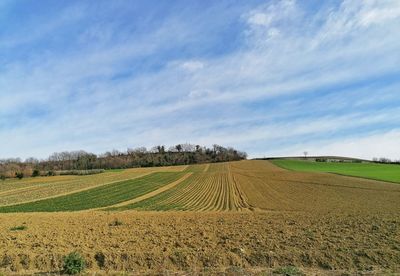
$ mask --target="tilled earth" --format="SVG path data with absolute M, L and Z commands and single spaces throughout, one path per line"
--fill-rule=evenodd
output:
M 293 172 L 281 169 L 266 161 L 244 161 L 218 167 L 210 166 L 211 173 L 216 169 L 223 169 L 229 181 L 222 182 L 233 186 L 246 207 L 239 212 L 192 212 L 105 211 L 90 211 L 55 213 L 20 213 L 0 214 L 0 274 L 60 273 L 64 256 L 77 250 L 87 260 L 87 272 L 105 274 L 170 274 L 196 275 L 200 274 L 245 275 L 270 275 L 277 269 L 293 265 L 308 275 L 347 275 L 400 273 L 400 185 L 329 174 Z M 212 196 L 215 191 L 199 187 L 197 194 L 207 192 Z
M 154 274 L 168 274 L 172 271 L 184 274 L 214 274 L 224 272 L 229 275 L 254 274 L 267 275 L 276 268 L 292 265 L 297 267 L 308 275 L 341 275 L 345 272 L 351 274 L 358 272 L 375 274 L 394 272 L 400 272 L 400 214 L 396 211 L 383 213 L 378 210 L 367 212 L 352 211 L 344 212 L 276 212 L 272 211 L 203 213 L 195 212 L 167 212 L 163 213 L 127 211 L 121 212 L 110 212 L 92 211 L 67 213 L 0 214 L 0 274 L 32 274 L 36 272 L 57 273 L 61 270 L 63 256 L 73 251 L 79 251 L 85 258 L 88 266 L 87 271 L 105 274 L 124 272 L 135 274 L 149 273 Z M 12 231 L 11 227 L 27 226 L 26 230 Z M 117 219 L 122 224 L 113 227 Z

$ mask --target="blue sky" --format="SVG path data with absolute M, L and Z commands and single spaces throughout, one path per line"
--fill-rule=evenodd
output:
M 328 154 L 368 158 L 384 156 L 400 160 L 400 0 L 307 1 L 187 1 L 8 1 L 4 0 L 0 5 L 0 158 L 33 156 L 43 158 L 56 151 L 83 149 L 97 153 L 113 149 L 123 150 L 140 146 L 169 145 L 188 142 L 197 144 L 234 146 L 249 153 L 250 157 L 300 155 L 307 150 L 311 155 Z

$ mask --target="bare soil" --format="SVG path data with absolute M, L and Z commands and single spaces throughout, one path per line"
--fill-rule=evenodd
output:
M 268 212 L 264 211 L 243 213 L 233 212 L 139 212 L 133 211 L 115 212 L 85 211 L 87 212 L 61 213 L 6 214 L 0 215 L 0 271 L 8 273 L 30 274 L 36 272 L 59 272 L 62 266 L 62 257 L 72 251 L 81 252 L 88 263 L 88 271 L 105 273 L 126 272 L 139 274 L 148 273 L 185 272 L 191 274 L 202 272 L 209 274 L 225 271 L 237 275 L 269 271 L 281 266 L 293 265 L 313 275 L 342 275 L 343 270 L 350 273 L 361 272 L 379 273 L 383 271 L 400 272 L 400 217 L 399 213 L 359 212 L 334 213 L 308 212 Z M 24 224 L 28 229 L 21 231 L 11 231 L 10 228 Z M 115 219 L 123 223 L 118 226 L 110 226 Z

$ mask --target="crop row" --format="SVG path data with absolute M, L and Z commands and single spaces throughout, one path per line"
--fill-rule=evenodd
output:
M 173 166 L 169 167 L 145 168 L 139 168 L 120 170 L 111 170 L 101 174 L 81 176 L 64 176 L 42 177 L 28 178 L 20 180 L 7 180 L 3 182 L 0 182 L 0 206 L 4 205 L 17 204 L 68 194 L 96 187 L 114 182 L 129 180 L 140 177 L 153 172 L 178 172 L 184 170 L 186 166 Z
M 9 206 L 0 207 L 0 212 L 43 212 L 66 211 L 74 211 L 88 209 L 99 208 L 113 205 L 138 197 L 155 190 L 182 177 L 185 174 L 182 172 L 157 172 L 138 178 L 104 185 L 87 190 L 62 196 L 26 203 Z
M 155 210 L 177 210 L 210 211 L 220 211 L 237 210 L 248 207 L 243 201 L 239 191 L 228 170 L 228 164 L 212 164 L 209 169 L 210 172 L 197 172 L 183 182 L 172 188 L 162 193 L 150 198 L 121 208 L 122 209 Z
M 207 170 L 208 164 L 195 164 L 197 165 L 192 165 L 186 166 L 188 167 L 184 170 L 187 172 L 194 172 L 192 173 L 205 172 L 203 171 Z
M 80 176 L 65 176 L 43 177 L 36 182 L 30 183 L 32 182 L 13 183 L 11 187 L 7 190 L 0 191 L 0 205 L 14 204 L 32 201 L 79 191 L 96 187 L 114 182 L 128 180 L 140 177 L 151 172 L 150 170 L 140 169 L 141 170 L 136 169 L 134 170 L 129 170 L 118 173 L 106 173 L 94 175 Z

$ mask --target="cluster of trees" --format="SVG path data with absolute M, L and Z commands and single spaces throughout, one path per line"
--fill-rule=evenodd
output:
M 377 157 L 373 158 L 373 162 L 378 163 L 393 164 L 400 164 L 400 160 L 392 160 L 388 158 L 383 157 L 379 158 L 375 158 Z
M 29 176 L 52 175 L 59 171 L 75 171 L 79 170 L 83 171 L 109 169 L 118 169 L 138 167 L 167 166 L 214 162 L 221 162 L 241 160 L 247 158 L 247 154 L 230 147 L 227 148 L 219 145 L 214 145 L 210 148 L 204 146 L 188 144 L 180 144 L 167 148 L 162 145 L 147 149 L 143 147 L 132 149 L 128 149 L 124 152 L 116 150 L 98 155 L 84 151 L 67 151 L 53 154 L 45 160 L 39 160 L 35 158 L 29 158 L 24 161 L 18 158 L 14 159 L 6 159 L 0 160 L 0 178 L 5 179 L 5 178 Z

